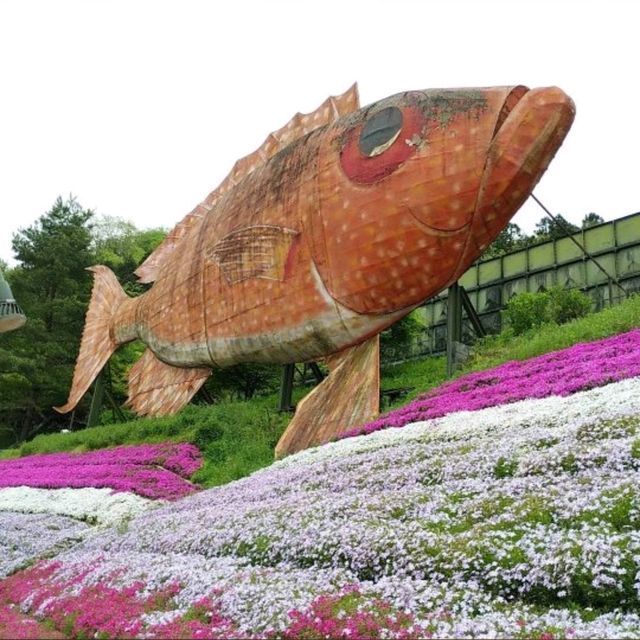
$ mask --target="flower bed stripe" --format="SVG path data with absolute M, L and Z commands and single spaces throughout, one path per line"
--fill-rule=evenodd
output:
M 6 576 L 34 561 L 78 543 L 89 530 L 88 525 L 68 517 L 46 514 L 28 514 L 9 512 L 0 512 L 0 577 Z
M 165 444 L 161 445 L 143 445 L 135 447 L 121 447 L 79 454 L 61 453 L 35 455 L 0 461 L 0 488 L 24 486 L 53 489 L 62 488 L 110 488 L 117 491 L 131 492 L 150 499 L 176 499 L 194 492 L 197 488 L 186 479 L 199 468 L 201 461 L 198 449 L 190 444 Z
M 468 374 L 439 386 L 401 408 L 386 414 L 369 423 L 342 433 L 341 438 L 352 437 L 391 427 L 400 427 L 415 422 L 443 416 L 456 411 L 471 411 L 510 403 L 530 398 L 543 398 L 553 395 L 566 396 L 577 392 L 640 375 L 640 328 L 612 337 L 588 343 L 581 343 L 568 348 L 523 361 L 511 361 L 490 370 Z
M 115 493 L 110 489 L 81 488 L 77 489 L 42 489 L 20 486 L 0 489 L 0 512 L 38 513 L 62 515 L 102 526 L 115 526 L 147 510 L 160 506 L 162 502 L 150 500 L 133 494 L 121 492 Z
M 36 621 L 21 614 L 18 608 L 14 605 L 0 605 L 0 638 L 16 640 L 55 640 L 67 638 L 66 636 L 59 632 L 43 626 Z

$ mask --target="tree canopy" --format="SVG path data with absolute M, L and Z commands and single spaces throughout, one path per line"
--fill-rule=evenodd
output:
M 72 197 L 67 200 L 58 198 L 50 211 L 42 216 L 31 226 L 16 233 L 11 244 L 20 266 L 7 270 L 6 275 L 14 295 L 27 315 L 28 321 L 21 330 L 1 335 L 0 342 L 0 418 L 5 432 L 10 432 L 17 441 L 26 439 L 39 430 L 52 428 L 58 420 L 51 407 L 63 400 L 69 384 L 82 330 L 84 314 L 90 293 L 90 276 L 84 269 L 92 263 L 91 236 L 93 212 L 82 208 Z
M 525 234 L 517 224 L 510 222 L 482 255 L 482 259 L 497 257 L 504 254 L 554 239 L 559 239 L 566 236 L 577 233 L 581 230 L 605 222 L 604 218 L 596 213 L 592 212 L 585 215 L 580 226 L 571 223 L 562 214 L 556 214 L 553 219 L 545 215 L 536 223 L 532 234 Z
M 50 209 L 32 225 L 17 232 L 13 237 L 12 246 L 18 265 L 4 271 L 15 297 L 29 319 L 20 330 L 0 335 L 0 445 L 27 439 L 40 431 L 49 431 L 68 426 L 70 418 L 56 413 L 52 407 L 64 403 L 68 394 L 91 290 L 91 278 L 86 268 L 96 263 L 107 264 L 132 293 L 139 293 L 141 286 L 134 282 L 133 270 L 163 238 L 165 232 L 160 229 L 140 231 L 133 225 L 117 218 L 96 217 L 93 211 L 83 208 L 72 196 L 65 200 L 58 198 Z M 129 366 L 140 355 L 140 346 L 122 349 L 112 361 L 115 385 L 124 400 L 124 377 Z M 76 418 L 82 420 L 87 409 L 86 402 L 78 407 Z
M 605 222 L 604 218 L 596 213 L 590 212 L 584 216 L 583 220 L 581 225 L 583 229 L 585 229 Z

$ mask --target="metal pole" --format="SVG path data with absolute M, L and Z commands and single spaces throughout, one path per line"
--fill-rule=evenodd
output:
M 115 417 L 121 422 L 125 422 L 126 418 L 121 408 L 117 403 L 111 393 L 110 390 L 105 388 L 104 393 L 106 396 L 108 402 L 111 406 Z
M 87 427 L 92 427 L 98 425 L 100 418 L 100 414 L 103 403 L 105 389 L 104 368 L 96 379 L 94 386 L 87 423 Z
M 447 376 L 452 376 L 455 370 L 455 343 L 460 342 L 462 333 L 462 309 L 460 289 L 460 285 L 456 282 L 450 286 L 448 290 L 447 307 Z
M 293 384 L 295 369 L 295 363 L 283 365 L 283 370 L 281 382 L 279 412 L 287 412 L 292 410 L 292 398 Z
M 461 301 L 468 318 L 472 325 L 478 337 L 482 337 L 486 336 L 486 332 L 476 311 L 472 303 L 466 290 L 463 286 L 460 286 Z
M 315 362 L 310 362 L 309 367 L 313 373 L 315 377 L 317 382 L 320 383 L 324 380 L 324 376 L 317 363 Z

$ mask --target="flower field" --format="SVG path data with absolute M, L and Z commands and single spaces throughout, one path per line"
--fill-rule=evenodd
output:
M 187 480 L 201 465 L 199 450 L 195 446 L 187 444 L 164 444 L 121 447 L 79 454 L 67 453 L 58 453 L 28 456 L 14 459 L 0 460 L 0 488 L 25 486 L 44 488 L 98 488 L 102 487 L 129 492 L 152 499 L 176 499 L 192 493 L 196 488 Z
M 581 390 L 640 375 L 640 328 L 626 333 L 592 342 L 580 344 L 524 361 L 511 361 L 490 370 L 465 375 L 453 381 L 440 386 L 401 408 L 386 414 L 374 421 L 343 433 L 342 437 L 366 434 L 389 427 L 400 427 L 413 422 L 442 416 L 454 411 L 475 410 L 518 401 L 529 398 L 543 398 L 552 395 L 566 396 Z
M 122 526 L 138 514 L 194 492 L 197 488 L 187 480 L 200 467 L 200 454 L 195 446 L 187 444 L 164 444 L 114 448 L 108 450 L 75 454 L 61 453 L 31 456 L 0 461 L 0 549 L 0 577 L 4 577 L 42 557 L 54 555 L 102 529 Z
M 640 376 L 633 353 L 640 331 L 610 339 L 460 378 L 423 399 L 443 414 L 396 428 L 344 439 L 291 456 L 242 480 L 161 503 L 137 496 L 146 506 L 121 508 L 127 515 L 96 528 L 61 497 L 56 513 L 35 513 L 35 505 L 49 502 L 46 494 L 15 494 L 13 505 L 23 501 L 26 514 L 0 510 L 0 542 L 15 555 L 0 567 L 6 577 L 0 581 L 0 637 L 32 637 L 265 638 L 478 637 L 535 638 L 638 637 L 640 633 Z M 84 509 L 99 523 L 97 506 Z M 16 572 L 35 557 L 44 559 Z M 26 468 L 29 458 L 15 460 Z

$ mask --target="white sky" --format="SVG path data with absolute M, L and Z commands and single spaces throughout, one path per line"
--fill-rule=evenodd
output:
M 578 105 L 575 125 L 534 193 L 551 209 L 578 224 L 587 212 L 595 211 L 608 220 L 640 210 L 640 3 L 635 0 L 514 0 L 496 1 L 322 0 L 310 1 L 188 0 L 0 0 L 0 258 L 11 262 L 11 235 L 50 209 L 57 196 L 73 194 L 85 208 L 133 221 L 138 227 L 173 226 L 222 180 L 236 159 L 256 149 L 270 131 L 282 126 L 296 111 L 309 112 L 331 94 L 341 93 L 357 79 L 363 105 L 401 91 L 428 88 L 524 84 L 530 87 L 559 85 Z M 513 220 L 529 232 L 543 212 L 530 199 Z

